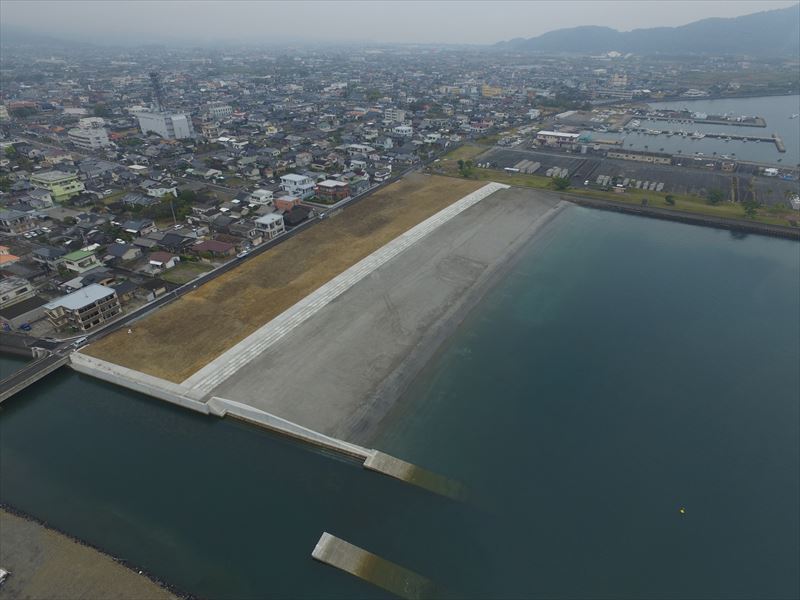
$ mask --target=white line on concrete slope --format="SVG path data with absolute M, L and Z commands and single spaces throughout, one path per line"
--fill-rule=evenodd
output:
M 181 386 L 191 388 L 193 397 L 204 396 L 241 368 L 254 359 L 341 294 L 378 268 L 457 215 L 497 191 L 508 188 L 508 185 L 491 182 L 450 205 L 396 238 L 335 277 L 270 321 L 246 338 L 216 358 L 182 382 Z

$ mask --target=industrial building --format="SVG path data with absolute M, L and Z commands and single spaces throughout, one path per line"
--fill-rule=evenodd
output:
M 544 131 L 539 131 L 536 136 L 536 141 L 541 144 L 552 146 L 560 146 L 568 144 L 575 144 L 580 136 L 576 133 L 565 133 L 554 131 Z
M 666 153 L 626 150 L 610 150 L 606 153 L 608 158 L 650 163 L 668 165 L 672 164 L 672 156 Z

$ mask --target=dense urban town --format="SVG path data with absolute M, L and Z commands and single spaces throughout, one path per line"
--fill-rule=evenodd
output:
M 800 5 L 795 0 L 431 2 L 319 0 L 174 0 L 0 0 L 0 598 L 310 598 L 799 598 L 800 550 Z
M 669 98 L 720 97 L 797 92 L 797 80 L 784 77 L 792 61 L 751 63 L 719 58 L 646 59 L 613 52 L 587 59 L 558 56 L 520 59 L 512 54 L 418 46 L 360 47 L 356 48 L 204 50 L 149 48 L 100 55 L 78 46 L 72 53 L 10 49 L 3 53 L 0 116 L 0 217 L 2 285 L 0 319 L 6 331 L 27 331 L 39 337 L 77 335 L 140 307 L 226 263 L 245 259 L 250 252 L 310 221 L 321 218 L 416 166 L 443 173 L 438 158 L 457 147 L 490 149 L 479 161 L 468 151 L 457 172 L 465 177 L 482 168 L 556 178 L 574 186 L 607 190 L 613 186 L 658 191 L 705 194 L 718 188 L 762 204 L 787 205 L 798 202 L 785 191 L 756 192 L 768 175 L 790 186 L 797 177 L 797 165 L 738 164 L 733 155 L 685 157 L 685 164 L 662 150 L 626 149 L 611 133 L 636 130 L 640 118 L 686 119 L 685 136 L 708 115 L 648 112 L 642 101 Z M 639 165 L 642 175 L 623 177 L 625 160 Z M 737 116 L 739 124 L 758 126 L 758 116 Z M 743 74 L 736 80 L 712 75 L 733 71 Z

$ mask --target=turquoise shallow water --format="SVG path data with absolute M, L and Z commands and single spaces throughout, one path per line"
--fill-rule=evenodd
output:
M 190 592 L 207 597 L 374 597 L 377 590 L 311 560 L 308 554 L 324 529 L 439 581 L 453 595 L 478 597 L 791 598 L 800 595 L 800 398 L 800 245 L 791 242 L 576 208 L 561 214 L 526 252 L 507 279 L 492 290 L 411 387 L 375 446 L 465 482 L 472 491 L 467 503 L 454 503 L 361 469 L 357 464 L 289 442 L 236 422 L 207 418 L 65 371 L 34 386 L 0 410 L 0 499 L 121 556 Z

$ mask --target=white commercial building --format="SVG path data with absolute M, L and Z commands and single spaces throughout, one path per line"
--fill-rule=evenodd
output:
M 69 141 L 80 148 L 88 150 L 96 150 L 111 145 L 107 132 L 102 126 L 91 126 L 89 127 L 81 127 L 70 129 L 68 132 Z
M 188 115 L 180 113 L 153 112 L 148 111 L 135 112 L 142 134 L 155 133 L 166 139 L 177 139 L 192 138 L 195 134 L 191 120 Z
M 576 133 L 566 133 L 554 131 L 539 131 L 536 136 L 537 142 L 549 145 L 554 145 L 571 144 L 576 143 L 580 136 Z
M 315 192 L 315 182 L 309 177 L 290 173 L 280 177 L 280 185 L 281 189 L 289 193 L 290 195 L 305 199 L 312 197 Z
M 208 113 L 209 117 L 215 120 L 220 120 L 231 116 L 233 111 L 232 106 L 219 102 L 211 102 L 206 107 L 206 112 Z

